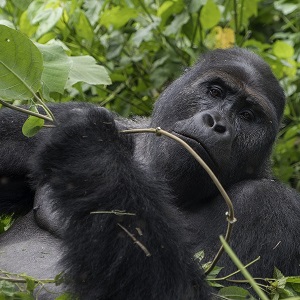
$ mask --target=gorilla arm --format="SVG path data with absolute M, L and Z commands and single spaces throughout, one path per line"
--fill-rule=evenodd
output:
M 60 218 L 65 222 L 66 229 L 63 233 L 63 239 L 67 250 L 63 260 L 67 277 L 74 292 L 84 299 L 163 299 L 210 299 L 198 267 L 192 259 L 192 255 L 186 242 L 186 234 L 183 224 L 179 224 L 180 214 L 170 203 L 172 199 L 164 184 L 155 178 L 154 174 L 147 170 L 143 170 L 135 160 L 133 154 L 133 141 L 127 136 L 120 136 L 110 113 L 103 109 L 91 108 L 80 118 L 74 118 L 54 129 L 50 139 L 41 148 L 38 155 L 33 161 L 34 177 L 42 179 L 36 184 L 40 187 L 48 183 L 51 187 L 54 207 L 59 213 Z
M 244 264 L 248 264 L 260 256 L 260 260 L 252 265 L 248 268 L 249 272 L 255 277 L 264 278 L 272 278 L 275 266 L 286 276 L 292 276 L 300 274 L 300 269 L 299 265 L 300 259 L 299 237 L 300 219 L 300 195 L 294 190 L 275 180 L 269 179 L 260 179 L 258 180 L 246 180 L 232 186 L 228 191 L 234 206 L 236 216 L 238 221 L 234 226 L 230 241 L 230 245 Z M 225 231 L 226 223 L 225 218 L 220 218 L 226 209 L 223 199 L 218 197 L 200 209 L 201 217 L 199 219 L 199 211 L 189 212 L 187 217 L 194 232 L 194 242 L 198 251 L 205 249 L 206 260 L 213 258 L 219 244 L 218 235 Z M 229 274 L 237 270 L 231 260 L 227 255 L 223 255 L 217 265 L 224 267 L 221 276 Z M 237 279 L 244 279 L 241 275 Z

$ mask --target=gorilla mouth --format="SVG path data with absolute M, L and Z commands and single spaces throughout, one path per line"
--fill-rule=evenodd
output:
M 183 140 L 196 151 L 199 156 L 211 167 L 216 167 L 216 165 L 213 158 L 209 152 L 203 144 L 199 140 L 192 136 L 188 135 L 187 135 L 184 133 L 179 133 L 175 131 L 172 131 L 172 133 Z

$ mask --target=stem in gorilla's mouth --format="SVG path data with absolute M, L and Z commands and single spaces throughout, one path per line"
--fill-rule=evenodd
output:
M 227 228 L 225 236 L 225 241 L 227 242 L 229 241 L 233 225 L 236 221 L 234 214 L 234 210 L 232 202 L 228 195 L 215 175 L 208 165 L 204 161 L 184 140 L 173 134 L 161 129 L 160 126 L 156 128 L 132 129 L 119 131 L 122 133 L 128 134 L 135 133 L 154 133 L 158 136 L 164 135 L 176 141 L 182 145 L 197 161 L 204 169 L 208 174 L 220 192 L 226 203 L 228 208 L 228 212 L 226 212 L 227 220 Z M 223 245 L 222 244 L 215 257 L 205 273 L 208 274 L 211 272 L 214 267 L 224 251 Z M 196 140 L 192 138 L 191 139 L 195 141 L 202 146 L 202 144 Z M 208 153 L 204 147 L 202 148 Z M 185 138 L 189 138 L 189 137 L 184 136 Z
M 186 139 L 196 143 L 202 148 L 207 156 L 208 160 L 208 162 L 211 166 L 215 166 L 216 165 L 213 158 L 210 154 L 210 153 L 207 149 L 203 143 L 202 143 L 197 139 L 191 136 L 181 133 L 179 133 L 175 131 L 172 132 L 182 140 Z

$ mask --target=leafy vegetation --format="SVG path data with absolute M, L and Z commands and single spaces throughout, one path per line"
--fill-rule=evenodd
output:
M 119 113 L 124 116 L 150 114 L 153 103 L 165 86 L 189 66 L 196 61 L 199 54 L 205 50 L 219 47 L 224 48 L 236 45 L 250 48 L 258 53 L 269 63 L 285 89 L 289 101 L 285 113 L 285 126 L 281 133 L 274 155 L 274 170 L 277 176 L 300 190 L 299 113 L 300 90 L 299 86 L 300 28 L 299 20 L 300 6 L 298 0 L 279 0 L 275 1 L 261 0 L 250 1 L 236 0 L 159 0 L 117 0 L 113 1 L 83 0 L 42 0 L 7 1 L 3 0 L 0 4 L 0 23 L 18 30 L 35 42 L 43 58 L 44 71 L 40 82 L 36 82 L 40 96 L 46 100 L 62 102 L 71 100 L 88 101 L 102 105 Z M 21 91 L 16 91 L 16 96 L 10 98 L 16 105 L 20 100 L 32 98 L 27 92 L 21 96 Z M 10 56 L 1 51 L 1 57 L 7 60 Z M 7 81 L 2 80 L 1 84 L 7 87 Z M 7 99 L 2 91 L 1 98 Z M 40 54 L 34 54 L 36 60 Z M 108 79 L 107 71 L 112 82 Z
M 44 124 L 44 120 L 55 122 L 55 118 L 43 103 L 48 101 L 62 102 L 75 100 L 92 102 L 104 106 L 125 116 L 136 115 L 149 115 L 155 100 L 160 94 L 165 86 L 176 77 L 187 67 L 194 63 L 200 53 L 209 49 L 230 47 L 235 45 L 249 48 L 261 55 L 270 65 L 284 88 L 287 96 L 284 124 L 274 154 L 274 171 L 277 176 L 300 191 L 300 121 L 300 85 L 299 81 L 300 69 L 300 4 L 298 0 L 256 0 L 252 1 L 236 0 L 75 0 L 1 0 L 0 5 L 0 71 L 2 75 L 0 83 L 0 102 L 4 105 L 15 105 L 25 102 L 30 105 L 30 116 L 23 127 L 23 133 L 28 136 L 34 135 Z M 274 300 L 300 295 L 300 277 L 284 277 L 279 271 L 275 271 L 274 280 L 270 280 L 269 295 Z M 33 299 L 32 290 L 32 280 L 25 290 L 20 291 L 15 283 L 0 281 L 0 299 Z M 222 299 L 245 299 L 247 291 L 229 287 L 221 290 Z M 6 218 L 0 221 L 0 231 L 7 227 L 10 220 Z M 36 118 L 39 107 L 43 108 L 44 119 Z

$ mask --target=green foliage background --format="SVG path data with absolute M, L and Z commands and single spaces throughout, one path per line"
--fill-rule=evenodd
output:
M 288 103 L 285 113 L 284 125 L 274 155 L 274 172 L 280 178 L 300 190 L 300 157 L 299 144 L 300 86 L 299 82 L 300 56 L 300 4 L 298 0 L 255 0 L 251 1 L 235 0 L 117 0 L 110 1 L 97 0 L 0 0 L 0 23 L 20 31 L 38 43 L 63 47 L 68 56 L 77 56 L 88 55 L 92 57 L 108 71 L 112 84 L 107 86 L 77 81 L 74 85 L 47 91 L 43 86 L 44 97 L 48 100 L 60 102 L 75 100 L 94 102 L 117 112 L 124 116 L 137 115 L 150 115 L 153 103 L 166 85 L 181 73 L 184 69 L 195 62 L 200 53 L 209 49 L 230 47 L 235 45 L 249 48 L 261 55 L 271 66 L 286 92 Z M 82 71 L 89 71 L 83 62 Z
M 7 89 L 12 79 L 2 77 L 0 81 L 0 98 L 14 105 L 20 104 L 25 100 L 30 103 L 38 101 L 32 96 L 35 92 L 42 99 L 53 102 L 80 101 L 89 101 L 106 107 L 126 117 L 134 115 L 150 115 L 153 104 L 166 85 L 182 73 L 184 69 L 193 64 L 201 53 L 210 49 L 236 46 L 249 48 L 264 58 L 270 65 L 286 92 L 287 102 L 283 125 L 273 157 L 275 175 L 300 191 L 300 43 L 300 2 L 296 0 L 255 0 L 251 1 L 239 0 L 89 0 L 0 0 L 0 24 L 15 29 L 24 34 L 21 38 L 15 30 L 7 31 L 5 27 L 0 27 L 0 74 L 4 72 L 4 65 L 11 67 L 12 73 L 28 80 L 28 85 L 24 79 L 19 88 L 24 90 L 16 90 L 14 85 Z M 274 275 L 277 280 L 271 290 L 271 299 L 279 299 L 300 294 L 300 278 L 288 278 L 279 273 Z M 33 134 L 43 123 L 32 124 L 29 118 L 30 125 L 27 134 Z M 0 299 L 10 299 L 10 295 L 15 295 L 14 286 L 10 287 L 6 284 L 7 294 Z M 8 226 L 10 219 L 0 221 L 2 227 Z M 223 289 L 224 297 L 233 292 Z M 234 299 L 243 299 L 241 291 Z M 30 61 L 24 57 L 28 58 L 29 53 L 35 53 Z

